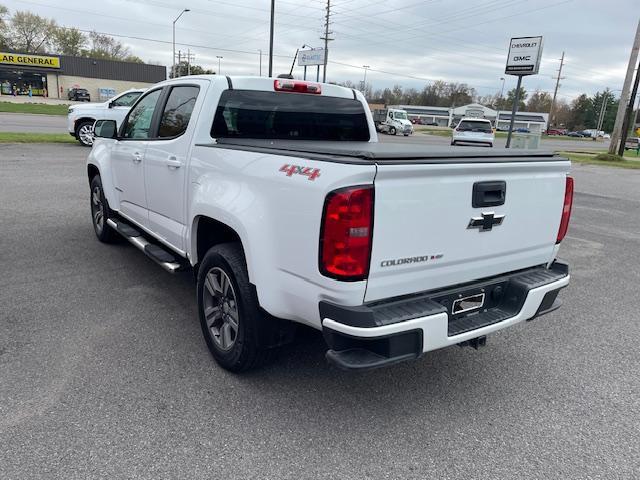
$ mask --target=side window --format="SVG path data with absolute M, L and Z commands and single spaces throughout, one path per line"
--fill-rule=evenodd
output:
M 156 104 L 160 96 L 162 89 L 158 89 L 151 92 L 141 99 L 130 112 L 123 133 L 123 138 L 136 139 L 146 139 L 150 137 L 151 124 Z
M 158 134 L 159 138 L 177 137 L 186 131 L 199 91 L 199 87 L 195 86 L 176 86 L 171 90 L 161 117 Z
M 123 106 L 128 107 L 132 105 L 138 98 L 141 94 L 141 92 L 131 92 L 120 97 L 112 102 L 112 106 Z

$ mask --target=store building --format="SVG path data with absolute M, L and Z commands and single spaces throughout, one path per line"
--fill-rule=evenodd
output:
M 473 103 L 454 108 L 413 105 L 389 105 L 389 108 L 396 108 L 406 110 L 409 120 L 419 120 L 421 124 L 453 127 L 457 125 L 462 118 L 482 118 L 490 120 L 496 129 L 506 131 L 509 127 L 512 112 L 503 110 L 498 111 L 480 104 Z M 547 129 L 548 119 L 549 114 L 545 112 L 519 112 L 515 114 L 514 129 L 527 129 L 533 133 L 541 133 Z
M 89 91 L 92 101 L 103 101 L 121 92 L 131 88 L 143 88 L 166 79 L 167 72 L 164 66 L 60 55 L 35 55 L 12 52 L 0 52 L 0 96 L 11 95 L 27 95 L 67 99 L 68 91 L 73 88 L 83 88 Z

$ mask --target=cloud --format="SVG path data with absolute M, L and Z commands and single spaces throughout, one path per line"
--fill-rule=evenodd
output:
M 591 0 L 480 0 L 472 2 L 441 0 L 334 0 L 330 28 L 334 40 L 330 42 L 328 80 L 359 82 L 364 77 L 363 65 L 370 65 L 366 80 L 377 89 L 399 84 L 421 89 L 427 82 L 438 79 L 467 83 L 481 94 L 497 93 L 501 86 L 509 39 L 516 36 L 544 35 L 545 43 L 540 75 L 524 78 L 525 89 L 552 91 L 561 53 L 566 51 L 566 63 L 560 93 L 569 99 L 583 92 L 591 93 L 604 88 L 621 89 L 637 20 L 637 0 L 621 0 L 604 14 L 602 2 Z M 12 11 L 26 9 L 55 19 L 59 24 L 114 34 L 138 56 L 147 61 L 171 65 L 172 22 L 184 6 L 192 9 L 176 23 L 176 48 L 196 54 L 195 63 L 218 70 L 218 55 L 222 56 L 221 67 L 224 74 L 258 74 L 261 48 L 264 74 L 267 70 L 269 39 L 269 20 L 270 0 L 189 0 L 178 4 L 165 0 L 92 0 L 73 5 L 50 0 L 25 1 L 1 0 Z M 288 72 L 296 49 L 305 44 L 321 46 L 326 2 L 319 0 L 276 0 L 276 15 L 274 73 Z M 507 77 L 506 89 L 513 88 L 516 77 Z M 302 67 L 295 66 L 294 75 L 302 76 Z

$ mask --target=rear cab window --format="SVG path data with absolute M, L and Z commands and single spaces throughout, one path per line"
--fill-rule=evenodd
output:
M 457 130 L 460 131 L 471 131 L 491 133 L 492 131 L 492 125 L 490 121 L 484 120 L 464 120 L 459 123 Z
M 273 139 L 294 140 L 356 141 L 370 141 L 370 132 L 363 104 L 356 99 L 297 93 L 244 90 L 227 90 L 222 93 L 215 115 L 210 136 L 217 138 Z

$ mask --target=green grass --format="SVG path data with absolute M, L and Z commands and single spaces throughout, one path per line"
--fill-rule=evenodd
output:
M 56 115 L 67 115 L 68 111 L 69 105 L 57 104 L 27 103 L 0 102 L 0 112 L 17 113 L 39 114 Z
M 605 161 L 596 159 L 596 154 L 579 153 L 569 152 L 558 152 L 560 155 L 565 156 L 571 160 L 572 162 L 584 164 L 612 167 L 634 169 L 640 169 L 640 161 L 635 161 L 631 159 L 635 157 L 632 157 L 625 156 L 625 160 L 609 161 Z
M 68 134 L 46 133 L 33 133 L 11 132 L 0 132 L 0 143 L 77 143 L 76 139 Z

